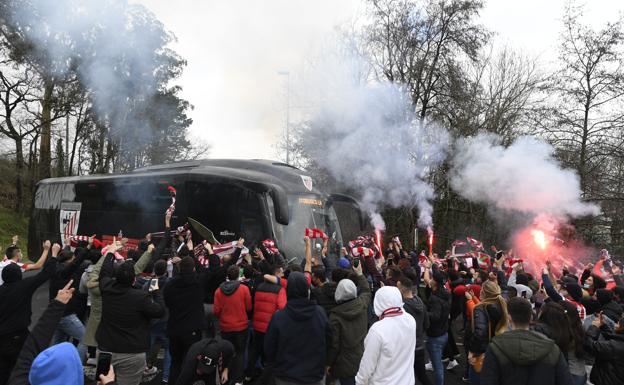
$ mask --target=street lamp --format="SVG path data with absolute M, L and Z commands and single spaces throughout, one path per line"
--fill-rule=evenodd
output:
M 287 77 L 287 95 L 286 118 L 286 163 L 290 165 L 290 140 L 289 123 L 290 101 L 290 72 L 286 70 L 281 70 L 277 72 L 278 75 Z

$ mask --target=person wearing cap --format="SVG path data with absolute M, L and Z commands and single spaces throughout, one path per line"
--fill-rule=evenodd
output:
M 444 368 L 442 362 L 442 354 L 448 340 L 448 333 L 451 297 L 445 286 L 447 279 L 446 273 L 438 269 L 436 265 L 431 266 L 431 262 L 428 262 L 423 279 L 427 287 L 427 294 L 429 294 L 428 310 L 428 314 L 430 321 L 430 325 L 427 331 L 427 348 L 435 374 L 435 385 L 444 385 Z M 432 273 L 430 274 L 429 268 L 432 268 Z
M 322 308 L 309 299 L 310 287 L 306 276 L 299 272 L 291 272 L 286 290 L 287 296 L 287 303 L 285 308 L 276 312 L 270 322 L 265 337 L 264 348 L 267 365 L 271 367 L 275 380 L 276 385 L 294 384 L 319 385 L 324 384 L 327 347 L 331 340 L 331 332 L 325 312 Z
M 41 271 L 32 277 L 22 278 L 22 269 L 17 263 L 11 263 L 5 266 L 0 273 L 4 283 L 0 286 L 0 384 L 4 385 L 7 381 L 24 342 L 29 334 L 28 328 L 31 322 L 32 309 L 32 297 L 35 291 L 42 285 L 55 273 L 57 264 L 56 257 L 61 248 L 57 243 L 51 247 L 52 258 L 47 258 L 50 247 L 44 247 L 44 252 L 47 259 Z
M 414 354 L 416 346 L 416 322 L 414 318 L 403 310 L 403 300 L 398 287 L 383 286 L 376 292 L 374 300 L 374 312 L 380 320 L 372 325 L 364 341 L 364 351 L 355 380 L 357 385 L 411 385 L 415 384 L 414 367 Z
M 361 263 L 352 268 L 356 275 L 355 282 L 347 278 L 341 279 L 338 283 L 335 293 L 335 300 L 337 304 L 329 313 L 329 321 L 332 333 L 332 338 L 327 358 L 327 367 L 332 377 L 339 379 L 341 385 L 355 385 L 355 379 L 364 349 L 364 338 L 367 332 L 368 318 L 368 308 L 371 298 L 370 287 L 366 278 L 363 274 Z
M 199 341 L 191 345 L 185 358 L 180 375 L 174 385 L 192 385 L 198 383 L 202 383 L 206 385 L 210 385 L 227 384 L 229 380 L 229 366 L 235 354 L 235 349 L 231 342 L 218 338 L 208 338 Z

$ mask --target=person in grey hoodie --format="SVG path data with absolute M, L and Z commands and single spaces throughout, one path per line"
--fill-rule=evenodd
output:
M 421 299 L 417 296 L 413 296 L 413 282 L 408 278 L 404 276 L 400 278 L 397 284 L 402 296 L 404 303 L 403 307 L 406 312 L 414 317 L 416 321 L 416 344 L 414 364 L 414 368 L 415 376 L 422 385 L 431 385 L 431 382 L 426 374 L 425 365 L 425 332 L 428 328 L 430 322 L 426 307 Z
M 355 385 L 355 379 L 364 350 L 364 339 L 367 332 L 368 308 L 371 298 L 371 291 L 367 279 L 363 274 L 361 265 L 352 268 L 356 275 L 355 279 L 357 286 L 352 280 L 347 278 L 340 280 L 336 288 L 334 297 L 337 305 L 329 311 L 329 320 L 332 336 L 327 357 L 327 369 L 334 378 L 338 378 L 341 385 Z

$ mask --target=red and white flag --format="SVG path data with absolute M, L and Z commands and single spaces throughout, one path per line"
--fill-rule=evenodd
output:
M 477 250 L 483 250 L 483 243 L 480 241 L 470 237 L 465 238 L 467 239 L 468 243 L 470 243 L 471 247 Z
M 305 236 L 312 239 L 317 238 L 321 238 L 324 240 L 328 239 L 328 236 L 321 230 L 317 228 L 306 228 L 305 231 Z
M 375 253 L 372 249 L 364 247 L 355 247 L 351 249 L 351 255 L 355 257 L 359 257 L 360 255 L 365 256 L 373 256 Z
M 478 263 L 480 268 L 486 268 L 489 266 L 490 260 L 491 257 L 487 254 L 482 252 L 477 252 L 477 257 Z

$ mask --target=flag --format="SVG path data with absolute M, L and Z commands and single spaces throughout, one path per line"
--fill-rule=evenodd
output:
M 355 247 L 351 249 L 351 252 L 352 256 L 356 257 L 363 256 L 373 256 L 375 253 L 372 249 L 364 247 Z
M 305 236 L 312 239 L 317 238 L 322 238 L 323 240 L 327 240 L 328 236 L 321 230 L 317 228 L 306 228 L 305 231 Z
M 489 266 L 490 260 L 490 256 L 487 254 L 482 252 L 478 252 L 477 254 L 477 258 L 478 262 L 480 268 L 486 268 Z
M 459 240 L 455 240 L 452 244 L 453 247 L 460 246 L 465 246 L 467 243 L 464 241 Z
M 480 241 L 470 237 L 465 238 L 467 239 L 468 243 L 470 243 L 471 247 L 477 250 L 483 250 L 483 243 Z

